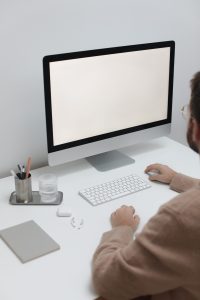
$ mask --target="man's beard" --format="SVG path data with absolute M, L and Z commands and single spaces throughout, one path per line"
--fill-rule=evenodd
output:
M 197 153 L 199 153 L 199 150 L 197 145 L 192 139 L 192 132 L 191 119 L 189 122 L 187 133 L 187 141 L 191 149 L 195 151 Z

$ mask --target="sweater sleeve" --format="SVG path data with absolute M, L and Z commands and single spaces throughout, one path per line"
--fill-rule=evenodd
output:
M 144 228 L 142 232 L 133 241 L 132 236 L 132 229 L 127 226 L 119 226 L 104 234 L 100 243 L 93 257 L 93 283 L 98 294 L 109 300 L 124 300 L 133 299 L 142 296 L 162 293 L 180 286 L 183 280 L 182 276 L 185 263 L 184 251 L 185 247 L 180 239 L 184 239 L 184 235 L 181 227 L 173 214 L 165 208 L 159 210 L 159 213 L 151 219 Z
M 187 176 L 180 173 L 177 173 L 173 178 L 170 184 L 170 188 L 175 191 L 180 193 L 183 192 L 184 192 L 199 185 L 200 185 L 200 180 L 198 179 Z

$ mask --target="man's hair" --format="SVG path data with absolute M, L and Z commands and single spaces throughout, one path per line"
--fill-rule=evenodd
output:
M 190 83 L 191 85 L 191 98 L 190 103 L 191 115 L 195 118 L 198 123 L 200 123 L 200 72 L 197 72 L 192 79 Z

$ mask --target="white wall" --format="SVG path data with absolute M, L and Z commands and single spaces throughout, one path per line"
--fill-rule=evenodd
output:
M 191 77 L 200 67 L 200 20 L 199 16 L 200 6 L 200 1 L 196 0 L 102 0 L 21 0 L 15 1 L 7 0 L 1 0 L 0 7 L 0 40 L 1 44 L 0 51 L 1 55 L 0 80 L 0 136 L 1 140 L 0 153 L 0 177 L 8 175 L 11 168 L 15 168 L 16 164 L 25 162 L 27 157 L 31 154 L 34 168 L 47 164 L 46 126 L 45 121 L 42 64 L 42 59 L 44 55 L 89 49 L 159 41 L 173 39 L 176 43 L 176 52 L 173 118 L 172 138 L 185 143 L 185 125 L 181 118 L 179 110 L 182 105 L 188 102 L 190 92 L 189 87 L 189 81 Z

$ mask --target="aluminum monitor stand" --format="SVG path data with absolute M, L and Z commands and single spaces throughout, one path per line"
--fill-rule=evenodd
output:
M 88 157 L 86 159 L 91 165 L 99 171 L 102 172 L 108 171 L 114 169 L 125 166 L 131 164 L 132 164 L 136 161 L 135 160 L 116 150 L 112 151 L 111 151 L 96 155 Z

